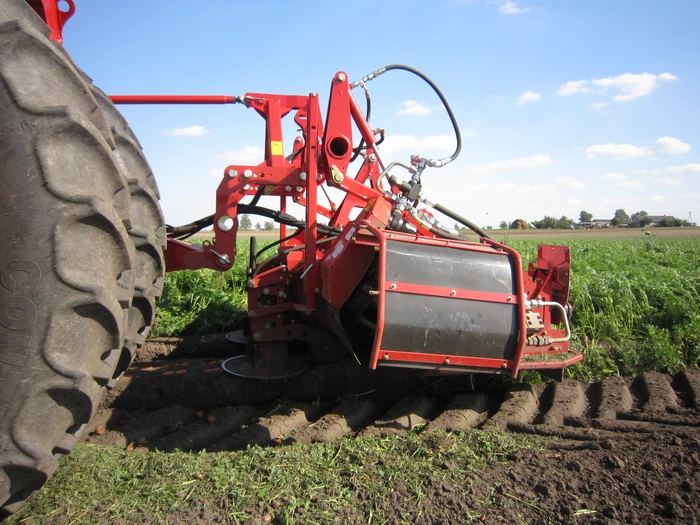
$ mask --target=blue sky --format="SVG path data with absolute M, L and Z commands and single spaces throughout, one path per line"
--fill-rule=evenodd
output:
M 341 69 L 354 81 L 386 64 L 403 63 L 421 70 L 433 79 L 451 103 L 464 137 L 463 154 L 450 165 L 424 173 L 424 194 L 483 226 L 523 218 L 531 221 L 547 215 L 577 217 L 583 208 L 598 218 L 610 218 L 617 208 L 687 218 L 700 219 L 700 36 L 700 1 L 653 1 L 475 0 L 355 2 L 317 1 L 283 1 L 76 0 L 77 12 L 64 29 L 65 46 L 78 64 L 107 94 L 243 94 L 247 92 L 302 94 L 318 91 L 324 109 L 331 79 Z M 251 109 L 237 106 L 120 106 L 143 146 L 159 183 L 167 222 L 178 225 L 214 212 L 214 193 L 227 163 L 257 163 L 262 160 L 264 122 Z M 388 139 L 381 150 L 384 161 L 407 161 L 412 153 L 438 159 L 450 155 L 453 142 L 449 120 L 432 91 L 417 78 L 402 72 L 389 72 L 368 84 L 373 100 L 372 126 L 386 128 Z M 290 149 L 294 126 L 284 147 Z

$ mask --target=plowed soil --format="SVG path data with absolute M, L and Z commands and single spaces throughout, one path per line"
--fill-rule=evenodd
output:
M 136 363 L 104 403 L 88 430 L 87 442 L 110 446 L 130 446 L 145 452 L 152 450 L 234 450 L 253 445 L 278 445 L 290 442 L 315 443 L 372 435 L 389 436 L 420 427 L 422 432 L 463 432 L 475 429 L 555 436 L 546 451 L 524 451 L 481 473 L 481 484 L 465 478 L 463 486 L 445 485 L 436 474 L 431 498 L 421 502 L 417 523 L 453 523 L 473 521 L 491 523 L 696 523 L 700 518 L 700 371 L 690 368 L 674 376 L 651 372 L 635 379 L 611 378 L 591 385 L 570 381 L 540 385 L 518 385 L 505 388 L 473 386 L 463 377 L 425 377 L 418 372 L 383 368 L 371 373 L 350 361 L 332 365 L 316 365 L 297 377 L 275 381 L 248 380 L 232 376 L 221 370 L 222 354 L 228 347 L 216 338 L 198 345 L 188 341 L 151 342 L 147 353 L 153 360 Z M 398 485 L 391 494 L 399 516 L 412 515 L 412 494 Z M 363 523 L 366 516 L 339 515 L 341 523 Z

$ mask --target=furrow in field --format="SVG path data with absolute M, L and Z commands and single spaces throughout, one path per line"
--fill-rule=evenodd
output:
M 585 441 L 651 436 L 656 432 L 681 432 L 700 427 L 700 414 L 697 410 L 700 376 L 697 370 L 687 370 L 673 377 L 658 373 L 646 373 L 629 384 L 621 378 L 609 378 L 591 385 L 570 380 L 545 386 L 521 384 L 502 391 L 463 393 L 470 383 L 464 377 L 424 378 L 412 371 L 381 370 L 376 372 L 363 371 L 346 363 L 318 366 L 297 377 L 279 381 L 264 381 L 244 379 L 224 373 L 221 368 L 222 358 L 161 360 L 138 364 L 110 402 L 102 407 L 89 427 L 88 442 L 109 446 L 130 446 L 142 450 L 235 450 L 255 445 L 265 446 L 292 443 L 316 443 L 357 437 L 388 436 L 408 432 L 461 432 L 476 428 L 491 431 L 509 431 L 558 437 L 566 440 Z

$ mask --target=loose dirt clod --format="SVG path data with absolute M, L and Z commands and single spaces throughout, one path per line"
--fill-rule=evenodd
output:
M 439 431 L 466 431 L 474 428 L 487 418 L 487 396 L 481 392 L 477 394 L 469 394 L 456 396 L 447 406 L 445 410 L 436 418 L 428 424 L 424 430 L 427 433 L 433 433 Z
M 694 369 L 686 369 L 678 375 L 679 380 L 685 389 L 688 395 L 688 404 L 692 407 L 698 407 L 700 404 L 700 370 Z
M 671 378 L 667 375 L 656 372 L 646 372 L 640 379 L 640 384 L 646 395 L 647 400 L 642 407 L 642 412 L 647 413 L 664 413 L 670 410 L 676 411 L 679 407 L 677 397 L 671 385 Z
M 594 417 L 602 419 L 615 419 L 618 412 L 627 412 L 631 410 L 633 405 L 633 401 L 632 396 L 623 378 L 619 377 L 605 378 L 600 385 L 600 396 L 599 405 L 594 412 Z
M 212 445 L 208 450 L 212 451 L 235 450 L 251 445 L 262 445 L 273 444 L 289 436 L 294 430 L 304 427 L 317 416 L 319 409 L 307 404 L 296 404 L 298 405 L 279 407 L 275 413 L 269 416 L 259 418 L 253 423 Z
M 576 417 L 580 416 L 585 412 L 586 406 L 586 400 L 582 383 L 568 380 L 564 382 L 555 384 L 551 407 L 544 415 L 542 423 L 549 426 L 558 427 L 564 425 L 564 417 Z
M 530 385 L 517 385 L 508 391 L 499 409 L 482 427 L 483 430 L 505 430 L 509 422 L 520 423 L 527 423 L 533 419 L 537 410 L 537 403 L 534 388 Z
M 370 426 L 366 428 L 359 434 L 361 437 L 378 436 L 386 437 L 386 436 L 399 434 L 411 429 L 417 425 L 424 425 L 428 422 L 431 415 L 435 410 L 437 404 L 434 400 L 424 397 L 410 398 L 402 400 L 387 412 L 382 419 L 376 421 Z
M 330 442 L 340 437 L 348 435 L 358 430 L 377 414 L 378 410 L 377 406 L 371 401 L 353 401 L 342 403 L 331 412 L 327 414 L 310 426 L 293 435 L 293 440 L 301 443 Z
M 153 441 L 148 448 L 155 450 L 171 451 L 178 449 L 184 451 L 201 450 L 229 435 L 257 415 L 257 411 L 246 405 L 239 405 L 234 407 L 226 407 L 213 410 L 188 426 L 180 429 L 169 435 Z

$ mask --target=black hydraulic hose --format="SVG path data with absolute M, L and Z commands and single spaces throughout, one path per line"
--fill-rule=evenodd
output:
M 249 204 L 250 205 L 257 205 L 267 186 L 265 185 L 261 185 L 258 190 Z
M 457 222 L 462 224 L 476 233 L 481 237 L 491 239 L 491 237 L 479 227 L 470 221 L 454 212 L 446 208 L 438 203 L 431 203 L 433 208 L 438 211 L 449 217 Z
M 360 82 L 367 82 L 379 75 L 391 70 L 403 70 L 415 74 L 426 82 L 434 91 L 440 99 L 447 112 L 453 127 L 456 136 L 457 144 L 454 153 L 444 163 L 450 162 L 456 159 L 461 152 L 462 144 L 461 134 L 455 117 L 451 108 L 445 97 L 441 91 L 431 79 L 421 72 L 412 67 L 400 64 L 392 64 L 378 70 L 360 80 L 352 85 L 359 85 Z
M 263 216 L 271 219 L 276 222 L 300 229 L 305 229 L 306 225 L 305 221 L 297 219 L 293 216 L 284 212 L 274 210 L 251 204 L 239 204 L 237 208 L 240 214 L 250 214 Z M 214 221 L 214 215 L 210 215 L 189 224 L 177 227 L 170 226 L 166 226 L 167 235 L 169 238 L 181 240 L 188 237 L 209 226 L 212 226 Z M 324 224 L 317 224 L 318 231 L 326 235 L 336 235 L 340 233 L 340 230 Z
M 249 204 L 238 204 L 238 212 L 241 213 L 263 216 L 285 225 L 303 229 L 307 227 L 305 221 L 296 219 L 295 217 L 287 213 Z M 317 224 L 317 230 L 325 235 L 339 234 L 340 230 L 328 226 L 324 224 Z
M 213 225 L 214 215 L 210 215 L 186 225 L 175 227 L 168 225 L 166 227 L 167 236 L 174 239 L 183 240 L 193 235 L 199 231 L 209 226 Z
M 260 256 L 261 254 L 270 249 L 299 235 L 305 230 L 301 228 L 299 228 L 293 233 L 264 247 L 260 250 L 255 253 L 254 258 L 256 261 Z
M 281 252 L 272 255 L 258 264 L 255 271 L 250 277 L 255 277 L 261 270 L 263 268 L 280 257 L 281 255 L 285 255 L 295 251 L 297 251 L 305 249 L 305 245 L 302 244 Z M 316 243 L 317 246 L 328 243 L 338 238 L 338 234 L 318 241 Z
M 436 226 L 433 226 L 428 230 L 432 233 L 442 238 L 454 240 L 464 240 L 459 235 L 453 234 L 440 228 Z

